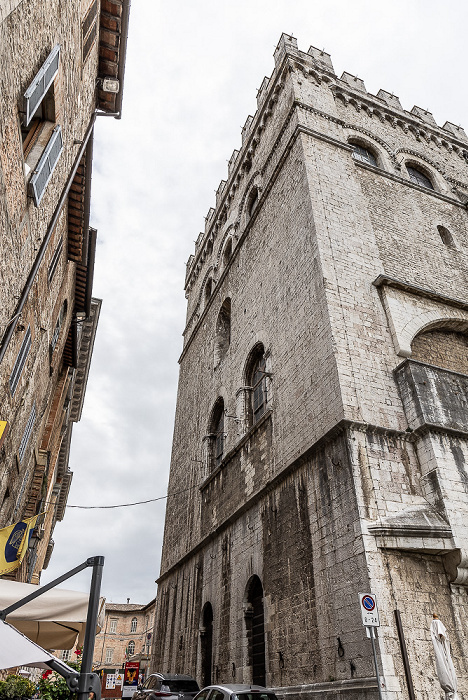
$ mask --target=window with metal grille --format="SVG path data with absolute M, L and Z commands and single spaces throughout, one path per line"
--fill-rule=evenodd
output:
M 112 663 L 113 657 L 113 652 L 114 652 L 113 648 L 107 648 L 106 650 L 105 663 L 108 664 Z
M 53 49 L 30 85 L 24 94 L 23 99 L 24 125 L 28 126 L 41 104 L 58 72 L 60 55 L 60 45 L 56 45 Z
M 372 152 L 368 149 L 360 145 L 356 144 L 351 144 L 353 147 L 353 157 L 357 160 L 374 166 L 378 165 L 375 157 Z
M 9 385 L 12 396 L 15 392 L 31 346 L 31 331 L 28 325 L 20 350 L 18 354 L 11 374 L 9 380 Z
M 58 124 L 53 130 L 52 135 L 47 145 L 42 154 L 31 178 L 29 184 L 29 194 L 33 199 L 36 206 L 39 206 L 48 184 L 51 178 L 63 149 L 63 142 L 61 128 Z
M 115 619 L 110 619 L 110 625 L 109 632 L 113 634 L 116 633 L 117 629 L 117 625 L 118 619 L 117 619 L 113 618 Z
M 137 619 L 135 616 L 131 621 L 131 627 L 130 632 L 133 633 L 137 631 Z
M 69 661 L 71 657 L 71 650 L 67 649 L 69 650 L 63 650 L 62 653 L 61 657 L 63 661 Z
M 82 24 L 82 60 L 84 64 L 88 57 L 97 34 L 97 0 L 94 0 L 85 17 Z
M 128 645 L 127 651 L 127 655 L 130 656 L 131 656 L 134 654 L 135 650 L 135 643 L 134 641 L 130 641 Z
M 252 373 L 252 403 L 253 423 L 255 424 L 263 415 L 266 409 L 267 399 L 266 376 L 266 365 L 264 356 L 263 354 L 258 357 L 254 365 Z
M 434 189 L 433 185 L 431 181 L 424 173 L 417 169 L 411 166 L 406 166 L 406 167 L 410 180 L 414 182 L 414 183 L 432 190 Z
M 63 303 L 58 316 L 54 330 L 51 342 L 51 347 L 52 351 L 54 350 L 58 341 L 60 335 L 60 331 L 67 312 L 67 299 Z
M 61 237 L 57 246 L 53 254 L 48 270 L 48 284 L 50 285 L 56 271 L 62 253 L 63 247 L 63 237 Z
M 34 401 L 33 406 L 26 425 L 21 441 L 18 451 L 18 455 L 20 463 L 22 462 L 26 452 L 28 444 L 34 425 L 36 417 L 36 404 Z

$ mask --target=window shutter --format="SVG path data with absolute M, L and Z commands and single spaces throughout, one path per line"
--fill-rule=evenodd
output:
M 19 448 L 18 453 L 20 463 L 22 462 L 25 454 L 32 431 L 34 426 L 36 415 L 36 403 L 34 402 L 32 409 L 25 428 Z
M 36 206 L 38 207 L 43 196 L 48 183 L 52 175 L 61 153 L 63 149 L 63 142 L 61 128 L 58 124 L 54 129 L 51 137 L 38 163 L 29 183 L 29 194 L 33 199 Z
M 28 126 L 33 116 L 37 110 L 42 100 L 46 94 L 58 71 L 60 52 L 60 45 L 56 45 L 53 49 L 30 85 L 24 94 L 24 104 L 23 109 L 25 113 L 25 126 Z
M 9 384 L 12 395 L 14 394 L 28 355 L 31 345 L 31 332 L 30 327 L 28 327 L 19 352 L 9 379 Z

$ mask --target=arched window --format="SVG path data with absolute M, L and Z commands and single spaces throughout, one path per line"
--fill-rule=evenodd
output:
M 212 425 L 211 434 L 212 432 L 213 458 L 212 462 L 214 468 L 218 467 L 222 462 L 224 454 L 225 433 L 224 420 L 225 416 L 224 407 L 224 402 L 222 398 L 219 398 L 215 405 L 212 416 Z
M 135 652 L 135 643 L 133 640 L 128 643 L 127 652 L 127 656 L 132 656 Z
M 352 144 L 353 150 L 353 157 L 357 160 L 374 166 L 378 166 L 377 160 L 373 153 L 367 148 L 359 144 Z
M 218 316 L 216 324 L 215 347 L 215 367 L 220 363 L 225 356 L 230 345 L 231 333 L 231 301 L 228 297 L 223 303 Z
M 202 618 L 202 625 L 200 630 L 201 648 L 202 683 L 202 688 L 211 685 L 212 681 L 212 650 L 213 628 L 213 611 L 211 603 L 207 602 L 203 607 Z
M 249 664 L 252 670 L 252 683 L 266 687 L 265 637 L 264 609 L 263 588 L 259 577 L 254 575 L 249 583 L 247 591 L 247 604 L 245 612 L 246 627 L 248 643 L 248 653 Z
M 232 240 L 233 239 L 229 238 L 225 246 L 223 253 L 223 267 L 226 267 L 232 255 Z
M 250 192 L 248 197 L 247 204 L 247 209 L 248 219 L 252 216 L 258 204 L 259 196 L 258 190 L 255 186 Z
M 454 241 L 453 237 L 451 233 L 448 229 L 443 226 L 438 225 L 437 228 L 438 231 L 442 242 L 447 246 L 454 246 Z
M 206 283 L 205 288 L 205 304 L 208 302 L 212 295 L 213 283 L 213 279 L 209 278 Z
M 420 170 L 412 166 L 407 165 L 406 167 L 410 180 L 414 183 L 432 190 L 434 189 L 433 185 L 431 181 L 427 175 L 426 175 Z
M 131 633 L 135 633 L 137 630 L 137 619 L 135 616 L 131 621 L 131 627 L 130 631 Z
M 247 374 L 247 380 L 252 390 L 252 424 L 254 424 L 262 417 L 266 410 L 267 402 L 266 365 L 264 349 L 260 344 L 253 353 L 250 363 L 250 370 Z

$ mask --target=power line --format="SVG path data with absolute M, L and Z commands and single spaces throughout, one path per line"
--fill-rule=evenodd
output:
M 170 493 L 156 498 L 145 500 L 137 502 L 120 504 L 99 506 L 70 505 L 66 505 L 67 508 L 90 509 L 111 509 L 125 507 L 129 507 L 147 503 L 154 502 L 165 499 L 171 496 L 175 496 L 194 489 L 197 486 L 192 486 L 177 492 Z

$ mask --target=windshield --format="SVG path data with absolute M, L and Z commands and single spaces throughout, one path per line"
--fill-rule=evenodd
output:
M 179 692 L 196 693 L 199 691 L 199 687 L 196 681 L 192 680 L 173 680 L 165 679 L 163 682 L 162 691 L 166 685 L 171 692 Z

